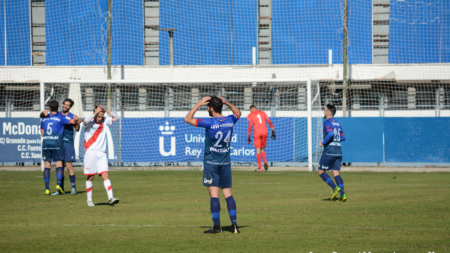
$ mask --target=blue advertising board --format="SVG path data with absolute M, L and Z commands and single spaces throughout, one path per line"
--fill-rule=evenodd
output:
M 346 141 L 342 143 L 343 162 L 383 162 L 383 152 L 385 157 L 385 162 L 392 163 L 445 163 L 450 162 L 450 138 L 447 130 L 450 126 L 450 118 L 338 118 L 347 137 Z M 106 129 L 108 161 L 113 162 L 119 161 L 127 162 L 202 162 L 204 154 L 204 143 L 205 129 L 196 127 L 186 124 L 182 118 L 124 118 Z M 40 118 L 0 118 L 0 163 L 41 163 L 41 155 Z M 307 162 L 307 139 L 306 118 L 281 118 L 271 118 L 277 133 L 277 139 L 273 140 L 268 136 L 266 151 L 268 162 Z M 248 124 L 245 118 L 241 118 L 235 125 L 231 142 L 231 158 L 233 162 L 256 162 L 256 150 L 253 145 L 253 134 L 251 135 L 252 143 L 247 143 Z M 76 135 L 75 143 L 76 153 L 78 161 L 82 161 L 84 154 L 84 127 Z M 313 159 L 317 160 L 320 149 L 316 143 L 321 140 L 321 133 L 313 134 Z M 313 126 L 318 124 L 313 120 Z
M 450 163 L 450 134 L 448 130 L 450 127 L 450 118 L 445 117 L 439 118 L 384 118 L 385 138 L 385 144 L 386 162 L 401 163 Z
M 371 162 L 375 163 L 379 162 L 383 162 L 383 122 L 384 118 L 374 117 L 360 117 L 356 118 L 336 118 L 338 122 L 340 122 L 342 129 L 346 136 L 346 140 L 342 144 L 343 162 Z
M 205 129 L 196 127 L 186 124 L 182 118 L 124 118 L 122 121 L 122 162 L 199 162 L 203 161 L 204 151 L 204 143 Z M 293 118 L 272 118 L 275 129 L 284 129 L 277 132 L 277 139 L 272 141 L 269 137 L 266 150 L 267 154 L 267 159 L 274 162 L 289 161 L 293 160 Z M 248 124 L 245 118 L 241 118 L 234 127 L 233 135 L 231 141 L 231 158 L 233 162 L 252 162 L 256 161 L 256 150 L 252 143 L 248 144 L 247 139 Z M 275 141 L 277 145 L 273 145 Z
M 0 118 L 0 162 L 26 162 L 39 163 L 41 160 L 41 144 L 40 123 L 40 119 L 34 118 Z

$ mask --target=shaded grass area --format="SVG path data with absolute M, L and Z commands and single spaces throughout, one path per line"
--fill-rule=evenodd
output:
M 233 192 L 237 205 L 237 216 L 241 234 L 231 234 L 225 200 L 221 197 L 221 218 L 225 233 L 216 235 L 206 235 L 202 232 L 212 225 L 207 190 L 202 185 L 202 171 L 129 171 L 111 172 L 110 176 L 115 197 L 120 198 L 120 203 L 114 206 L 107 206 L 107 197 L 101 177 L 94 180 L 93 195 L 95 207 L 86 207 L 85 177 L 77 171 L 77 183 L 78 195 L 45 196 L 42 172 L 16 172 L 0 171 L 0 248 L 2 252 L 43 252 L 56 251 L 89 252 L 189 252 L 212 251 L 241 252 L 390 252 L 450 252 L 450 173 L 342 173 L 348 200 L 347 204 L 327 200 L 332 191 L 315 173 L 303 172 L 233 172 Z M 54 190 L 56 176 L 52 170 L 51 189 Z M 66 178 L 66 192 L 70 191 L 70 184 Z

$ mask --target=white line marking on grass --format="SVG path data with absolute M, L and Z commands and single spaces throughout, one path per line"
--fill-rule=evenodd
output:
M 256 184 L 261 185 L 267 184 L 268 185 L 273 185 L 271 184 L 277 185 L 286 184 L 284 183 L 271 183 L 269 182 L 265 183 L 251 182 L 249 183 L 239 182 L 235 184 L 245 184 L 252 185 Z
M 200 183 L 188 183 L 178 182 L 158 183 L 138 182 L 115 182 L 115 184 L 136 184 L 155 185 L 153 186 L 160 185 L 197 185 Z M 247 182 L 249 183 L 243 182 L 236 182 L 233 184 L 238 184 L 251 185 L 255 184 L 262 185 L 266 184 L 269 185 L 273 185 L 271 184 L 277 185 L 286 184 L 288 183 L 268 182 Z M 38 184 L 41 185 L 41 182 L 15 182 L 13 183 L 5 183 L 0 185 L 0 187 L 3 186 L 18 184 L 27 184 L 34 185 Z
M 418 186 L 435 187 L 449 187 L 450 184 L 444 184 L 440 185 L 434 184 L 408 184 L 402 183 L 382 184 L 348 183 L 344 185 L 351 186 L 409 186 L 414 187 Z M 175 182 L 159 183 L 137 182 L 124 182 L 116 181 L 115 184 L 141 184 L 157 186 L 158 185 L 198 185 L 198 183 Z M 296 185 L 299 183 L 290 183 L 268 182 L 251 182 L 247 183 L 243 182 L 237 182 L 233 184 L 250 185 L 282 185 L 280 184 L 286 185 L 290 185 L 294 184 Z M 41 185 L 41 182 L 16 182 L 12 183 L 0 183 L 0 187 L 9 187 L 10 185 L 21 184 L 37 185 L 37 184 Z M 322 184 L 321 182 L 317 183 L 318 182 L 302 182 L 303 185 L 307 184 L 309 185 L 314 184 L 312 185 L 318 184 L 316 185 Z
M 40 224 L 34 225 L 22 224 L 11 224 L 9 225 L 1 224 L 0 227 L 53 227 L 57 226 L 74 227 L 155 227 L 168 228 L 191 227 L 209 227 L 212 225 L 148 225 L 144 224 L 142 225 L 120 224 L 107 224 L 103 225 L 99 224 L 98 225 L 92 224 L 87 225 L 77 224 L 62 224 L 48 225 Z M 255 228 L 323 228 L 346 229 L 350 229 L 373 230 L 423 230 L 446 231 L 450 229 L 446 228 L 412 228 L 378 227 L 361 227 L 339 226 L 254 226 L 250 225 L 244 227 Z

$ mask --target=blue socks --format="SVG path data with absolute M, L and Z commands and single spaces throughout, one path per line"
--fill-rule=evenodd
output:
M 332 179 L 331 178 L 328 174 L 324 172 L 324 174 L 323 172 L 320 176 L 323 180 L 325 182 L 332 188 L 333 191 L 336 187 L 336 186 Z
M 339 174 L 338 176 L 334 177 L 337 184 L 340 188 L 341 189 L 340 194 L 341 196 L 345 194 L 344 185 L 342 178 L 341 178 Z
M 60 185 L 58 186 L 62 187 L 63 171 L 64 172 L 62 167 L 57 167 L 56 169 L 57 185 Z
M 218 198 L 211 198 L 211 204 L 210 202 L 211 208 L 212 219 L 214 223 L 214 226 L 220 226 L 220 202 Z
M 75 175 L 70 175 L 70 181 L 72 188 L 76 188 L 76 184 Z
M 49 190 L 50 173 L 50 168 L 45 168 L 43 173 L 44 179 L 46 190 Z
M 214 226 L 220 226 L 220 203 L 219 198 L 211 198 L 211 209 L 212 219 L 214 223 Z M 236 210 L 236 204 L 234 199 L 232 195 L 226 199 L 228 211 L 232 225 L 237 225 Z
M 237 225 L 236 210 L 236 204 L 234 199 L 233 196 L 231 196 L 226 199 L 228 211 L 232 225 Z

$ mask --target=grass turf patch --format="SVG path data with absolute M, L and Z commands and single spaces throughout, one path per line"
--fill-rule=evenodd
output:
M 85 177 L 77 171 L 77 185 L 78 195 L 45 196 L 42 172 L 16 172 L 0 171 L 0 247 L 3 252 L 15 252 L 32 251 L 36 252 L 61 251 L 85 252 L 89 251 L 128 252 L 186 252 L 209 251 L 246 252 L 378 252 L 441 252 L 450 251 L 450 222 L 449 215 L 450 173 L 356 173 L 344 172 L 342 176 L 349 202 L 343 203 L 327 200 L 331 195 L 331 189 L 315 173 L 303 172 L 268 172 L 260 173 L 237 171 L 233 173 L 233 193 L 237 206 L 237 219 L 242 234 L 230 234 L 230 223 L 225 201 L 221 195 L 221 221 L 225 233 L 216 235 L 202 234 L 212 223 L 207 190 L 202 185 L 202 173 L 198 171 L 125 171 L 111 172 L 110 176 L 115 197 L 120 199 L 120 203 L 114 206 L 107 206 L 107 197 L 102 178 L 95 177 L 93 191 L 94 207 L 86 207 Z M 51 189 L 55 190 L 56 176 L 52 170 Z M 66 192 L 70 193 L 70 183 L 66 177 Z

